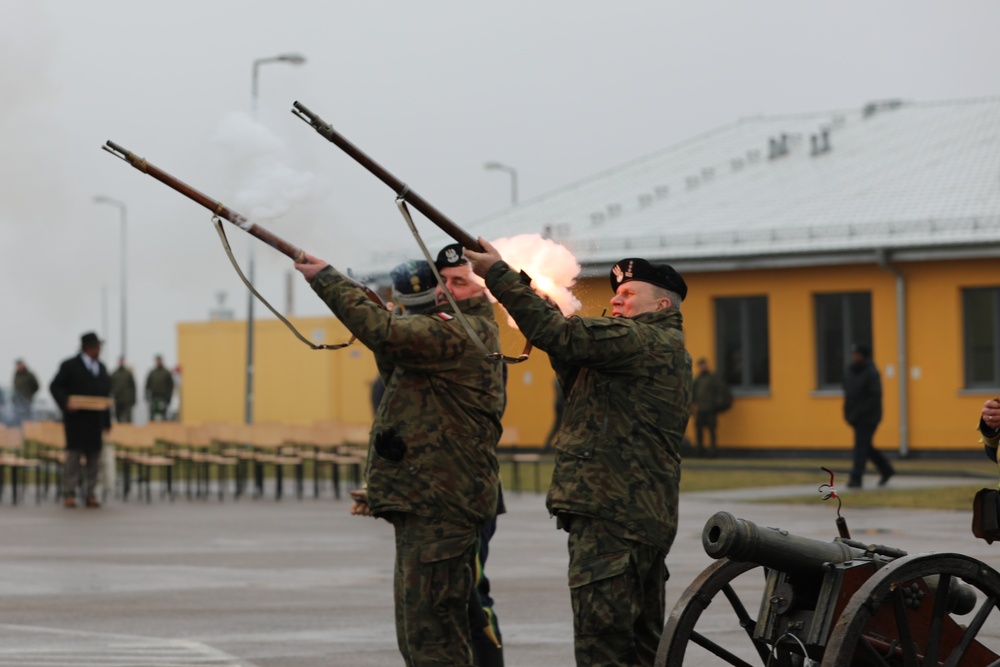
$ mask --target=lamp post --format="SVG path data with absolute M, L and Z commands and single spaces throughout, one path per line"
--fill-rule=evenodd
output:
M 126 326 L 127 318 L 126 305 L 127 301 L 126 296 L 126 240 L 127 212 L 126 205 L 121 201 L 101 195 L 94 196 L 94 202 L 100 204 L 107 204 L 118 207 L 120 212 L 121 231 L 120 238 L 120 284 L 121 310 L 120 314 L 121 326 L 120 356 L 125 359 L 127 350 Z
M 254 302 L 255 298 L 252 293 L 248 293 L 247 322 L 247 350 L 245 384 L 245 424 L 253 423 L 254 353 Z M 300 65 L 306 62 L 303 55 L 292 53 L 287 53 L 275 56 L 256 59 L 253 61 L 252 74 L 251 107 L 252 117 L 256 120 L 258 101 L 258 72 L 261 65 L 271 63 L 285 63 L 293 65 Z M 255 250 L 254 239 L 250 238 L 249 245 L 248 280 L 252 284 L 254 280 Z
M 498 162 L 488 162 L 483 166 L 487 170 L 494 170 L 507 172 L 510 176 L 511 180 L 511 204 L 516 205 L 518 201 L 517 184 L 517 171 L 513 168 Z

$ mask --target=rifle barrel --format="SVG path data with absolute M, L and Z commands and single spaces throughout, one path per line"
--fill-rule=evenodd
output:
M 296 100 L 293 104 L 292 113 L 311 125 L 318 133 L 336 145 L 394 191 L 398 197 L 409 203 L 456 241 L 466 248 L 480 252 L 484 250 L 477 240 L 419 195 L 335 130 L 332 126 Z
M 158 168 L 121 146 L 109 140 L 103 148 L 126 161 L 140 171 L 149 175 L 208 209 L 215 215 L 236 225 L 246 232 L 269 245 L 298 263 L 304 259 L 304 251 L 282 239 L 249 219 Z

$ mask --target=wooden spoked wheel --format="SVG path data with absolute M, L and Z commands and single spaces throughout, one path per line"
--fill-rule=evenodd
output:
M 754 563 L 732 561 L 723 557 L 704 570 L 684 592 L 668 617 L 654 663 L 655 667 L 679 667 L 683 665 L 702 667 L 729 665 L 737 667 L 749 667 L 768 665 L 772 667 L 799 667 L 802 663 L 802 657 L 789 651 L 792 647 L 777 647 L 771 657 L 772 646 L 753 638 L 756 622 L 751 610 L 755 615 L 760 606 L 760 593 L 765 575 L 765 569 Z M 740 594 L 740 588 L 749 588 L 744 583 L 750 583 L 754 595 Z M 703 618 L 711 604 L 712 613 Z
M 1000 595 L 1000 574 L 980 561 L 960 554 L 918 554 L 898 559 L 882 568 L 863 584 L 848 602 L 832 631 L 820 667 L 930 667 L 1000 667 L 1000 633 L 998 626 Z M 945 590 L 957 580 L 976 592 L 976 599 L 961 616 L 948 612 L 947 596 L 932 594 L 924 578 L 938 575 L 938 590 Z

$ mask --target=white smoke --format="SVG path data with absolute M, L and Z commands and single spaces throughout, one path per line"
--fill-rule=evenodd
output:
M 538 234 L 524 234 L 511 237 L 500 238 L 491 242 L 506 262 L 516 271 L 525 271 L 532 279 L 532 287 L 541 294 L 548 297 L 558 305 L 563 315 L 569 316 L 581 308 L 581 303 L 570 290 L 581 270 L 579 263 L 566 247 Z M 512 318 L 508 314 L 508 323 L 512 328 L 517 328 Z
M 316 194 L 317 180 L 313 173 L 298 171 L 279 160 L 280 153 L 285 149 L 285 142 L 244 112 L 235 112 L 225 116 L 212 139 L 225 153 L 239 173 L 241 182 L 234 196 L 234 209 L 254 222 L 274 220 L 288 213 L 294 205 L 304 201 Z

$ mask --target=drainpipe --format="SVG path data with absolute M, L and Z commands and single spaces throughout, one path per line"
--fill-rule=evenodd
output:
M 899 457 L 904 458 L 909 457 L 909 435 L 908 374 L 906 336 L 906 321 L 905 280 L 903 275 L 896 266 L 890 264 L 887 250 L 879 247 L 876 251 L 876 259 L 879 267 L 895 276 L 896 296 L 896 321 L 898 355 L 897 360 L 899 415 Z

